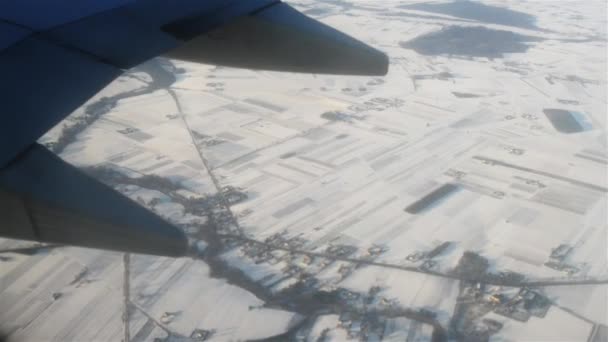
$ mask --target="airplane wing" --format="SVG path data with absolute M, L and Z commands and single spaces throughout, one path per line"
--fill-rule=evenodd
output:
M 154 57 L 162 55 L 172 58 L 196 62 L 247 68 L 296 72 L 365 75 L 385 75 L 388 68 L 388 58 L 382 53 L 352 38 L 301 14 L 281 1 L 273 0 L 115 0 L 93 1 L 71 0 L 54 1 L 40 0 L 8 0 L 0 3 L 0 96 L 2 107 L 0 131 L 0 236 L 141 253 L 177 256 L 186 253 L 188 241 L 181 231 L 107 187 L 88 177 L 36 143 L 40 137 L 126 70 Z

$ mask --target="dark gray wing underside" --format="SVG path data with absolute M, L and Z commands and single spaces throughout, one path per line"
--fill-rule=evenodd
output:
M 66 0 L 60 1 L 11 0 L 0 3 L 0 102 L 2 106 L 0 132 L 0 236 L 143 253 L 174 256 L 185 255 L 188 243 L 183 232 L 109 188 L 86 176 L 35 143 L 40 137 L 117 77 L 124 71 L 158 55 L 189 61 L 247 68 L 295 72 L 362 75 L 384 75 L 388 68 L 388 57 L 365 44 L 305 16 L 277 0 L 116 0 L 96 1 Z

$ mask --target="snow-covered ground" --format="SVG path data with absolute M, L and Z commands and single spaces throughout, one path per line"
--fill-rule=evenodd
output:
M 247 290 L 210 276 L 211 265 L 198 261 L 133 256 L 132 299 L 138 307 L 131 318 L 132 331 L 145 331 L 148 338 L 172 334 L 189 337 L 196 328 L 212 331 L 211 340 L 248 340 L 278 335 L 300 325 L 288 338 L 345 340 L 425 341 L 442 334 L 431 323 L 440 325 L 449 336 L 461 336 L 460 322 L 469 318 L 479 328 L 485 318 L 502 326 L 490 334 L 495 341 L 545 340 L 586 341 L 600 325 L 608 325 L 608 149 L 606 3 L 602 1 L 483 1 L 524 13 L 483 17 L 484 7 L 452 12 L 446 1 L 382 1 L 370 0 L 326 1 L 301 0 L 289 2 L 297 8 L 388 53 L 392 66 L 384 78 L 289 74 L 233 69 L 171 61 L 184 71 L 169 88 L 144 90 L 155 82 L 145 67 L 130 72 L 107 88 L 40 140 L 47 145 L 59 141 L 63 130 L 90 114 L 85 110 L 105 98 L 125 95 L 60 151 L 60 156 L 74 165 L 113 167 L 132 179 L 150 174 L 170 180 L 179 190 L 169 191 L 122 183 L 117 189 L 180 226 L 210 231 L 208 216 L 186 210 L 184 199 L 199 200 L 218 195 L 218 187 L 232 186 L 248 196 L 230 206 L 240 230 L 235 243 L 218 252 L 218 258 L 265 291 L 272 305 Z M 120 255 L 69 248 L 29 257 L 11 254 L 11 260 L 0 261 L 0 305 L 18 304 L 29 309 L 0 313 L 0 329 L 12 331 L 18 341 L 44 336 L 58 340 L 117 340 L 121 335 L 121 278 Z M 505 308 L 526 307 L 516 293 L 526 293 L 529 280 L 550 306 L 545 316 L 532 314 L 525 323 L 495 312 Z M 474 252 L 488 263 L 480 274 L 500 284 L 503 275 L 517 273 L 525 283 L 506 281 L 505 287 L 485 288 L 461 270 L 464 252 Z M 304 293 L 357 293 L 342 297 L 337 305 L 310 310 L 300 299 L 290 301 L 281 296 L 295 289 Z M 437 54 L 425 50 L 425 42 L 449 34 L 455 25 L 469 33 L 459 42 L 470 48 L 464 55 L 448 36 L 439 46 L 456 50 Z M 374 309 L 381 323 L 363 317 L 344 324 L 343 314 Z M 484 38 L 497 30 L 513 32 L 507 37 L 523 41 L 497 42 Z M 472 319 L 457 310 L 470 301 L 484 314 Z M 81 287 L 69 282 L 86 266 L 89 273 Z M 568 118 L 555 119 L 552 109 L 570 113 Z M 476 299 L 468 299 L 465 288 L 481 291 Z M 428 310 L 434 317 L 426 321 L 420 310 Z M 448 194 L 439 193 L 445 185 L 456 189 Z M 391 310 L 409 314 L 392 317 Z M 53 291 L 65 295 L 53 300 Z M 595 285 L 575 285 L 593 280 Z M 472 285 L 457 278 L 471 278 Z M 558 282 L 569 286 L 546 286 Z M 505 303 L 498 295 L 512 298 Z M 529 22 L 525 13 L 537 18 Z

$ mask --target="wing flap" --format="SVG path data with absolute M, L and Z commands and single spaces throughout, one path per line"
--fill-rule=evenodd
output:
M 120 69 L 104 63 L 93 56 L 41 40 L 31 36 L 0 52 L 0 74 L 2 78 L 0 89 L 2 108 L 2 125 L 0 125 L 0 165 L 4 165 L 36 140 L 43 134 L 122 73 Z
M 6 167 L 0 171 L 0 235 L 15 238 L 139 253 L 172 256 L 184 256 L 188 250 L 188 241 L 183 232 L 119 193 L 84 174 L 39 145 L 34 145 Z
M 132 15 L 132 11 L 128 8 L 119 8 L 114 10 L 101 13 L 79 21 L 55 28 L 41 34 L 42 38 L 54 43 L 82 51 L 118 68 L 128 69 L 138 65 L 149 59 L 177 46 L 180 42 L 157 27 L 140 22 L 137 16 Z
M 388 57 L 383 53 L 328 26 L 309 18 L 283 3 L 277 3 L 251 15 L 242 17 L 206 34 L 194 38 L 166 54 L 170 58 L 202 63 L 256 69 L 294 72 L 357 75 L 385 75 L 388 70 Z M 191 17 L 187 22 L 171 24 L 164 29 L 176 36 L 190 38 L 187 28 L 195 26 Z
M 31 34 L 30 30 L 15 25 L 0 21 L 0 51 L 1 51 L 18 42 L 24 39 Z
M 81 19 L 97 13 L 126 5 L 134 0 L 112 0 L 94 1 L 72 0 L 51 1 L 39 0 L 5 0 L 0 2 L 0 20 L 13 23 L 37 31 L 41 31 Z

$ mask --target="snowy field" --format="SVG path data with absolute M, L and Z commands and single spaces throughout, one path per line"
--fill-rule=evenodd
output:
M 196 340 L 196 330 L 208 332 L 210 341 L 256 340 L 279 335 L 278 340 L 327 341 L 402 341 L 455 340 L 530 341 L 600 341 L 608 328 L 608 188 L 607 7 L 605 1 L 522 1 L 444 2 L 353 0 L 287 2 L 314 17 L 386 52 L 390 57 L 390 73 L 384 78 L 304 75 L 234 69 L 172 61 L 154 61 L 125 74 L 40 140 L 55 149 L 64 129 L 92 113 L 86 110 L 106 97 L 118 100 L 57 153 L 67 161 L 82 168 L 101 167 L 117 170 L 129 180 L 114 185 L 122 193 L 184 228 L 192 238 L 219 244 L 202 260 L 132 256 L 130 287 L 133 306 L 130 324 L 133 340 Z M 0 313 L 0 332 L 10 331 L 9 340 L 83 340 L 118 341 L 122 335 L 122 258 L 118 254 L 63 248 L 28 256 L 13 253 L 0 260 L 0 305 L 15 308 Z M 192 200 L 222 198 L 232 228 L 223 227 L 217 209 L 201 213 L 188 209 Z M 150 174 L 170 181 L 176 189 L 147 188 L 135 180 Z M 158 67 L 175 77 L 168 86 L 158 86 Z M 226 200 L 229 189 L 244 196 L 235 201 Z M 5 241 L 1 245 L 11 249 L 15 242 Z

